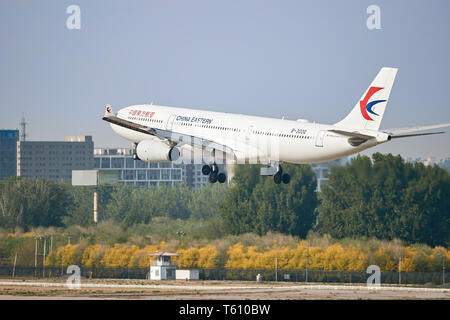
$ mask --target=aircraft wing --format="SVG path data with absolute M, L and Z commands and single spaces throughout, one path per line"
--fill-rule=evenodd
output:
M 184 134 L 166 130 L 159 129 L 137 124 L 135 123 L 118 117 L 113 114 L 110 106 L 107 106 L 105 114 L 102 119 L 103 120 L 113 124 L 156 137 L 168 143 L 172 146 L 182 147 L 185 145 L 192 145 L 203 149 L 208 148 L 208 149 L 222 152 L 234 158 L 235 156 L 235 151 L 231 148 L 225 145 L 199 137 Z

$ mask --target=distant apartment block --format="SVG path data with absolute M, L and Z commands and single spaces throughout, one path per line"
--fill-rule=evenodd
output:
M 54 181 L 63 181 L 70 182 L 72 177 L 72 170 L 88 170 L 93 169 L 94 165 L 94 155 L 93 157 L 94 144 L 91 136 L 69 136 L 63 141 L 17 141 L 17 176 L 21 176 L 31 178 L 42 178 Z
M 328 175 L 330 171 L 331 167 L 336 166 L 344 165 L 347 160 L 348 159 L 339 159 L 337 160 L 331 161 L 329 162 L 316 164 L 312 164 L 311 167 L 316 176 L 317 182 L 317 186 L 316 190 L 317 192 L 321 192 L 321 188 L 322 186 L 327 184 L 328 182 Z
M 416 157 L 414 158 L 410 157 L 406 158 L 406 161 L 414 164 L 418 162 L 422 163 L 426 166 L 432 166 L 436 165 L 441 167 L 449 171 L 450 171 L 450 159 L 449 157 L 445 158 L 438 158 L 431 156 L 429 156 L 425 158 L 423 157 Z
M 0 180 L 12 176 L 16 176 L 17 156 L 17 152 L 16 150 L 17 146 L 17 142 L 19 139 L 19 130 L 0 130 Z
M 208 176 L 202 175 L 201 170 L 202 164 L 178 164 L 171 162 L 148 162 L 132 159 L 132 149 L 126 148 L 96 148 L 94 151 L 94 168 L 100 171 L 113 173 L 117 176 L 120 183 L 138 186 L 146 188 L 150 186 L 159 186 L 164 185 L 171 186 L 175 186 L 182 182 L 184 182 L 191 187 L 196 188 L 208 183 Z

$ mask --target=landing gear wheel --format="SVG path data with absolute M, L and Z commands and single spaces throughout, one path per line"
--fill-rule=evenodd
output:
M 275 184 L 280 184 L 282 181 L 282 174 L 279 172 L 278 172 L 273 176 Z
M 290 181 L 290 175 L 285 173 L 286 174 L 282 174 L 281 179 L 284 184 L 288 184 Z
M 216 173 L 217 175 L 219 171 L 219 166 L 218 168 L 217 164 L 213 163 L 210 167 L 211 167 L 211 171 Z
M 212 171 L 209 176 L 209 182 L 212 183 L 213 183 L 217 182 L 218 178 L 218 176 L 217 172 Z
M 212 171 L 211 166 L 207 165 L 203 165 L 202 170 L 202 174 L 205 175 L 209 175 L 211 172 Z
M 217 177 L 218 182 L 220 183 L 224 183 L 226 180 L 226 175 L 223 173 L 219 173 Z
M 140 158 L 138 156 L 136 151 L 138 143 L 133 143 L 132 146 L 132 159 L 135 160 L 140 160 Z

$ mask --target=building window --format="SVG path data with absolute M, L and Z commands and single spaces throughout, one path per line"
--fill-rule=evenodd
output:
M 160 180 L 160 170 L 147 170 L 148 180 Z
M 166 169 L 162 170 L 161 171 L 161 180 L 170 180 L 170 170 Z
M 124 168 L 124 158 L 112 158 L 111 161 L 111 167 L 114 168 Z
M 136 173 L 135 175 L 136 171 L 134 170 L 124 170 L 123 173 L 123 179 L 126 180 L 135 180 L 136 178 Z
M 98 169 L 99 167 L 100 169 L 100 158 L 95 158 L 94 161 L 95 161 L 94 166 L 94 168 Z
M 131 158 L 126 158 L 126 168 L 134 168 L 134 164 L 135 160 L 134 160 L 130 157 Z
M 172 173 L 172 180 L 181 180 L 181 170 L 173 170 Z
M 137 160 L 136 163 L 136 168 L 147 168 L 148 166 L 147 167 L 147 162 L 139 160 Z
M 171 168 L 171 164 L 173 163 L 170 162 L 163 162 L 159 164 L 159 167 L 162 168 Z
M 137 170 L 137 180 L 146 180 L 146 171 L 144 170 Z
M 102 158 L 101 161 L 101 168 L 110 168 L 110 158 Z

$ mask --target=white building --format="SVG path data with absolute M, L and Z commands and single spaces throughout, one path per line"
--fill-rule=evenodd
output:
M 164 252 L 149 254 L 150 257 L 157 257 L 156 261 L 154 260 L 150 260 L 150 280 L 176 280 L 176 265 L 171 263 L 171 257 L 175 256 L 179 256 L 179 254 Z
M 197 269 L 187 269 L 185 270 L 176 270 L 176 280 L 183 280 L 188 281 L 195 280 L 199 280 L 199 270 Z
M 172 162 L 164 162 L 160 163 L 152 162 L 146 162 L 132 159 L 132 149 L 128 148 L 96 148 L 94 151 L 94 168 L 103 172 L 116 173 L 120 183 L 135 185 L 139 187 L 159 186 L 163 185 L 174 186 L 182 182 L 194 188 L 197 188 L 209 183 L 208 176 L 203 175 L 201 171 L 202 164 L 176 164 Z

